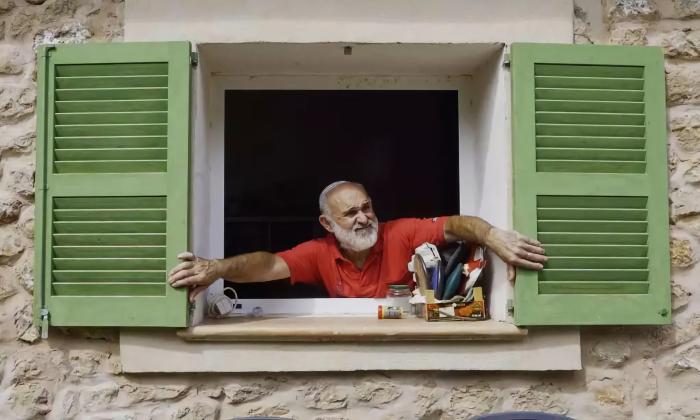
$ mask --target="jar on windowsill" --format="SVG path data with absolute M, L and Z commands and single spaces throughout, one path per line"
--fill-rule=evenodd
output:
M 388 305 L 402 308 L 405 314 L 413 314 L 413 310 L 412 305 L 408 302 L 412 295 L 411 291 L 408 285 L 389 285 L 387 291 L 386 297 L 388 301 Z

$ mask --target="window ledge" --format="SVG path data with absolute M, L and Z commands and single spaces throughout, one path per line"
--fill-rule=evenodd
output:
M 303 342 L 380 342 L 403 341 L 458 341 L 481 340 L 508 340 L 521 339 L 527 336 L 527 331 L 512 324 L 490 320 L 482 321 L 459 321 L 429 322 L 416 318 L 382 320 L 368 317 L 298 317 L 234 318 L 208 320 L 202 324 L 177 331 L 178 336 L 188 341 Z

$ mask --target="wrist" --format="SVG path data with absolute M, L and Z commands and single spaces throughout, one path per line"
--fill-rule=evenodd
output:
M 209 264 L 207 270 L 207 276 L 210 281 L 210 283 L 214 281 L 219 278 L 223 278 L 223 267 L 222 260 L 217 259 L 209 260 Z
M 486 232 L 483 237 L 482 244 L 488 248 L 492 248 L 492 236 L 496 231 L 497 228 L 489 224 L 485 231 Z

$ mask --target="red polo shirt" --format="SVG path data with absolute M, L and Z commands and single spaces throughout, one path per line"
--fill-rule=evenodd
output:
M 413 278 L 406 267 L 416 247 L 427 241 L 441 247 L 445 244 L 444 227 L 447 217 L 441 217 L 430 219 L 422 219 L 408 218 L 395 220 L 380 224 L 377 241 L 366 260 L 363 267 L 359 269 L 341 254 L 335 236 L 330 234 L 323 238 L 304 242 L 291 249 L 277 254 L 284 259 L 290 270 L 292 283 L 300 282 L 317 285 L 324 285 L 331 297 L 355 297 L 378 298 L 385 297 L 389 284 L 408 284 Z

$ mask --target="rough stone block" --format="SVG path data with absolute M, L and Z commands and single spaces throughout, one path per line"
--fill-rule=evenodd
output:
M 55 349 L 39 349 L 29 348 L 15 352 L 10 358 L 7 363 L 7 377 L 10 383 L 16 384 L 39 380 L 43 380 L 62 381 L 66 378 L 68 370 L 64 360 L 64 354 L 61 350 Z
M 131 384 L 125 384 L 120 386 L 119 391 L 119 402 L 121 406 L 126 407 L 146 401 L 151 402 L 173 400 L 181 399 L 186 395 L 190 388 L 188 385 L 153 385 Z
M 26 199 L 30 199 L 34 197 L 34 174 L 35 176 L 34 164 L 18 165 L 7 170 L 5 175 L 8 179 L 8 189 L 13 192 Z
M 666 79 L 667 101 L 668 105 L 695 104 L 700 103 L 700 86 L 697 82 L 700 76 L 700 69 L 694 63 L 686 65 L 666 65 L 666 73 L 667 71 Z
M 8 196 L 3 194 L 4 195 L 0 195 L 0 224 L 5 224 L 10 223 L 15 221 L 19 218 L 20 210 L 23 204 L 20 200 L 15 197 Z
M 672 239 L 670 246 L 671 254 L 671 260 L 672 264 L 676 267 L 682 268 L 686 268 L 692 265 L 695 261 L 695 257 L 690 240 Z
M 691 19 L 700 16 L 700 1 L 696 0 L 672 0 L 674 11 L 673 15 L 668 17 L 686 19 Z
M 110 381 L 86 388 L 84 388 L 80 391 L 79 400 L 80 412 L 86 412 L 101 411 L 113 408 L 113 403 L 119 392 L 119 387 L 117 383 Z
M 7 400 L 7 404 L 17 418 L 37 418 L 46 414 L 51 410 L 51 391 L 47 383 L 35 381 L 12 385 L 8 391 Z
M 616 24 L 611 28 L 609 40 L 609 44 L 624 45 L 645 45 L 648 43 L 647 34 L 647 26 L 633 22 L 622 22 Z
M 279 403 L 271 406 L 266 406 L 254 407 L 248 410 L 248 415 L 258 417 L 279 417 L 288 415 L 290 412 L 289 408 L 283 404 Z
M 240 404 L 246 402 L 256 401 L 271 394 L 274 390 L 274 386 L 267 384 L 256 384 L 248 385 L 232 384 L 224 387 L 223 390 L 225 397 L 225 401 L 230 404 Z
M 509 391 L 503 409 L 505 411 L 527 411 L 544 412 L 564 415 L 569 412 L 566 401 L 561 397 L 561 389 L 552 386 L 542 384 L 534 386 L 530 386 L 516 389 Z
M 8 45 L 0 45 L 0 75 L 18 75 L 22 73 L 27 65 L 32 59 L 31 55 L 27 54 L 23 49 Z
M 82 350 L 69 350 L 68 359 L 71 367 L 71 371 L 70 375 L 78 378 L 89 377 L 93 376 L 103 369 L 100 368 L 105 365 L 112 355 L 106 352 L 91 350 Z
M 0 155 L 8 151 L 27 151 L 36 141 L 36 133 L 34 128 L 30 131 L 19 134 L 15 134 L 0 131 Z
M 697 375 L 700 371 L 700 346 L 695 345 L 683 351 L 679 354 L 673 357 L 673 359 L 666 368 L 673 377 L 682 374 L 690 372 Z
M 38 33 L 34 38 L 34 45 L 35 47 L 40 44 L 70 44 L 83 43 L 92 37 L 91 31 L 81 23 L 69 23 L 71 24 L 66 24 L 57 29 L 48 29 Z
M 26 249 L 18 261 L 13 267 L 13 270 L 18 281 L 21 287 L 30 294 L 33 294 L 34 286 L 33 268 L 34 260 L 34 254 L 33 249 Z
M 434 386 L 422 386 L 418 388 L 413 404 L 416 410 L 415 418 L 422 420 L 426 420 L 440 418 L 444 411 L 444 407 L 441 403 L 442 398 L 446 395 L 447 391 L 432 384 Z
M 11 86 L 0 86 L 0 121 L 9 122 L 15 121 L 34 112 L 35 102 L 36 97 L 33 87 Z
M 686 307 L 688 304 L 691 293 L 687 291 L 684 287 L 674 282 L 672 284 L 672 310 L 677 310 Z
M 697 236 L 700 236 L 700 215 L 693 215 L 691 216 L 684 217 L 676 221 L 676 226 Z
M 187 399 L 173 406 L 170 412 L 169 418 L 175 420 L 216 420 L 219 415 L 219 408 L 218 403 L 209 399 Z
M 700 314 L 685 316 L 674 316 L 672 324 L 655 327 L 646 327 L 630 328 L 631 331 L 637 331 L 633 336 L 633 351 L 643 357 L 653 357 L 665 351 L 689 342 L 700 335 Z
M 477 415 L 492 412 L 495 408 L 497 403 L 500 399 L 500 392 L 489 385 L 483 384 L 476 384 L 453 388 L 450 392 L 448 405 L 445 410 L 445 415 L 449 418 L 462 419 L 471 418 Z
M 393 383 L 386 381 L 378 382 L 370 381 L 366 381 L 354 387 L 356 399 L 375 407 L 380 407 L 394 401 L 402 395 L 401 389 Z
M 2 15 L 6 14 L 11 11 L 16 7 L 16 5 L 13 0 L 0 0 L 0 15 Z
M 700 157 L 694 155 L 689 161 L 685 162 L 683 174 L 683 181 L 684 181 L 690 184 L 695 184 L 700 183 Z
M 631 344 L 628 338 L 622 335 L 610 337 L 606 336 L 596 341 L 592 348 L 591 353 L 594 358 L 610 367 L 621 367 L 630 358 L 631 352 Z
M 606 14 L 606 18 L 608 22 L 612 22 L 624 20 L 639 19 L 645 19 L 649 20 L 659 18 L 659 12 L 656 3 L 652 0 L 604 0 L 604 10 Z
M 302 396 L 304 406 L 308 408 L 327 410 L 330 410 L 346 408 L 348 404 L 348 395 L 337 387 L 326 383 L 313 385 L 305 389 Z
M 664 48 L 666 56 L 676 58 L 682 58 L 692 60 L 700 58 L 700 31 L 694 31 L 688 28 L 685 29 L 673 31 L 663 34 L 661 45 Z
M 27 8 L 21 8 L 13 15 L 9 22 L 9 26 L 8 31 L 10 36 L 14 38 L 21 38 L 26 35 L 38 25 L 38 16 L 36 10 Z
M 8 226 L 4 226 L 0 231 L 0 263 L 7 263 L 11 257 L 15 257 L 24 250 L 25 246 L 24 242 L 21 238 L 16 230 L 12 229 Z

